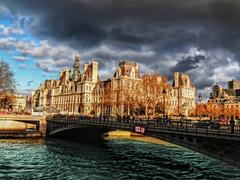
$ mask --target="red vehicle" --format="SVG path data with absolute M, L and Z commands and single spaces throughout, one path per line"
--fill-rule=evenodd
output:
M 229 123 L 228 124 L 228 119 L 222 118 L 221 117 L 220 122 L 222 125 L 228 125 Z

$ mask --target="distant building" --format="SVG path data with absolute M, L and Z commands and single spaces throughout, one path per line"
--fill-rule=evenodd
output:
M 231 80 L 233 81 L 228 82 L 228 89 L 222 88 L 221 86 L 217 85 L 213 86 L 212 91 L 212 93 L 210 95 L 210 99 L 209 99 L 207 104 L 209 113 L 209 116 L 212 118 L 219 118 L 223 117 L 229 119 L 232 117 L 236 119 L 240 118 L 240 82 L 236 80 Z
M 235 90 L 240 89 L 240 81 L 236 80 L 232 79 L 234 80 L 229 81 L 228 84 L 228 88 L 231 89 Z
M 139 73 L 139 67 L 137 63 L 128 61 L 121 61 L 118 66 L 112 78 L 104 81 L 100 80 L 98 72 L 98 62 L 94 61 L 88 64 L 83 64 L 83 71 L 80 73 L 80 58 L 76 56 L 73 71 L 67 68 L 60 72 L 58 80 L 46 80 L 33 94 L 32 103 L 33 107 L 40 107 L 44 109 L 49 109 L 54 108 L 64 112 L 85 114 L 106 115 L 110 115 L 114 116 L 119 115 L 134 115 L 138 114 L 142 111 L 145 111 L 145 114 L 157 114 L 154 112 L 170 115 L 179 115 L 188 116 L 194 113 L 195 105 L 195 88 L 192 83 L 189 76 L 185 74 L 177 72 L 174 75 L 174 80 L 173 85 L 169 84 L 161 75 L 144 75 L 141 77 Z M 167 92 L 163 93 L 163 88 Z M 147 82 L 152 82 L 152 84 Z
M 12 104 L 11 105 L 13 112 L 21 112 L 25 110 L 27 104 L 27 100 L 25 96 L 21 95 L 14 95 Z

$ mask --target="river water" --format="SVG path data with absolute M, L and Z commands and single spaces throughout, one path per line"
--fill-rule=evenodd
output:
M 200 154 L 178 146 L 171 145 L 164 143 L 153 143 L 136 141 L 131 139 L 120 139 L 112 138 L 96 144 L 77 142 L 72 142 L 64 140 L 50 140 L 46 141 L 42 140 L 0 140 L 0 179 L 88 179 L 175 179 L 240 179 L 240 170 Z

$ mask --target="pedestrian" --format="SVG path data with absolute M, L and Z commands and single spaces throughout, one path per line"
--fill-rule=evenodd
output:
M 231 117 L 230 123 L 231 129 L 231 133 L 234 133 L 234 130 L 235 122 L 233 117 Z
M 156 122 L 157 126 L 159 126 L 159 121 L 160 123 L 159 117 L 157 117 Z

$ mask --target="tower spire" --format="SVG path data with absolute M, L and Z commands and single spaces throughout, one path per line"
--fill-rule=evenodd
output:
M 78 53 L 75 57 L 74 67 L 73 76 L 73 80 L 76 81 L 79 79 L 80 75 L 80 68 L 79 70 L 80 64 L 80 56 Z

